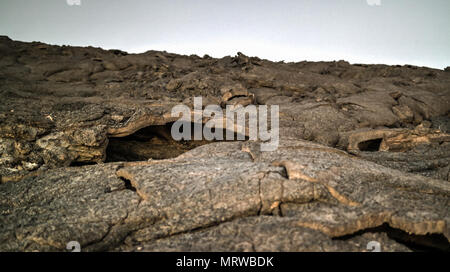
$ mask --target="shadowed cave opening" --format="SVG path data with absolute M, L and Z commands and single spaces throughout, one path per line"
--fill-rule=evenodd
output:
M 106 152 L 106 162 L 117 162 L 126 161 L 130 162 L 137 161 L 145 161 L 151 159 L 158 160 L 174 158 L 182 154 L 199 146 L 215 142 L 222 142 L 217 140 L 207 141 L 209 140 L 187 140 L 175 141 L 171 135 L 171 128 L 174 123 L 173 122 L 163 125 L 156 125 L 145 127 L 130 135 L 123 137 L 110 137 Z M 194 123 L 188 123 L 191 127 L 191 139 L 193 139 L 194 131 Z M 221 129 L 225 139 L 227 129 Z M 237 140 L 237 134 L 234 132 L 234 139 Z M 244 137 L 246 141 L 249 137 Z M 212 130 L 213 134 L 215 131 L 213 128 Z
M 371 228 L 359 231 L 358 232 L 340 237 L 332 238 L 335 240 L 347 240 L 354 237 L 359 236 L 365 233 L 385 233 L 391 239 L 409 248 L 410 250 L 415 251 L 423 252 L 424 251 L 437 251 L 450 252 L 450 243 L 443 234 L 434 234 L 420 235 L 410 234 L 402 230 L 395 228 L 393 228 L 386 223 L 378 227 Z M 378 241 L 381 243 L 381 251 L 383 251 L 383 245 L 382 241 Z
M 377 138 L 379 139 L 373 139 L 361 142 L 358 145 L 359 150 L 362 151 L 374 152 L 379 151 L 380 147 L 381 144 L 383 139 L 381 138 Z

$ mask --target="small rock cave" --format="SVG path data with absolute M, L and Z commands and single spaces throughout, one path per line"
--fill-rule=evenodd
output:
M 405 246 L 411 250 L 417 252 L 432 252 L 437 251 L 446 252 L 450 252 L 450 244 L 446 237 L 442 234 L 432 234 L 420 235 L 412 234 L 396 228 L 391 227 L 389 224 L 385 223 L 380 226 L 372 228 L 361 230 L 355 233 L 339 237 L 332 238 L 335 240 L 342 240 L 344 241 L 355 237 L 360 236 L 366 233 L 385 233 L 389 239 L 391 239 Z M 380 247 L 383 247 L 382 243 Z
M 379 139 L 373 139 L 361 142 L 358 145 L 358 147 L 360 151 L 375 152 L 379 151 L 380 147 L 381 144 L 383 139 L 381 138 L 377 138 Z
M 151 159 L 158 160 L 174 158 L 186 152 L 199 146 L 219 141 L 215 140 L 211 141 L 206 140 L 185 140 L 177 141 L 172 138 L 171 134 L 171 130 L 173 123 L 168 123 L 164 125 L 157 125 L 145 127 L 130 135 L 123 137 L 109 138 L 109 143 L 106 152 L 106 162 L 120 162 L 125 161 L 129 162 L 138 161 L 145 161 Z M 194 123 L 190 123 L 193 139 Z M 226 136 L 226 130 L 223 128 L 223 135 Z M 234 138 L 236 140 L 236 133 Z

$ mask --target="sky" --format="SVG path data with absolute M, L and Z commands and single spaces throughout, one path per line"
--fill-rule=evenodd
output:
M 304 60 L 313 61 L 347 60 L 352 63 L 408 64 L 442 69 L 450 65 L 450 0 L 444 0 L 250 0 L 63 0 L 0 0 L 0 35 L 5 35 L 14 40 L 27 41 L 39 41 L 56 45 L 93 46 L 108 49 L 119 49 L 132 53 L 140 53 L 149 50 L 159 50 L 182 54 L 210 55 L 214 57 L 233 56 L 238 52 L 275 61 L 295 62 Z

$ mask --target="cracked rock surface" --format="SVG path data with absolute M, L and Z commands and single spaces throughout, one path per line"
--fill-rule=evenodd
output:
M 282 141 L 278 151 L 263 153 L 255 158 L 249 154 L 256 143 L 227 142 L 204 145 L 173 159 L 145 162 L 117 163 L 50 170 L 43 174 L 26 178 L 20 182 L 3 184 L 0 207 L 2 214 L 1 250 L 63 250 L 68 240 L 79 241 L 84 250 L 136 250 L 140 248 L 147 250 L 253 250 L 362 251 L 370 238 L 383 240 L 384 250 L 410 250 L 403 244 L 411 235 L 419 237 L 413 241 L 419 246 L 448 250 L 450 214 L 448 208 L 450 185 L 446 182 L 403 172 L 350 156 L 335 149 L 301 140 Z M 384 226 L 406 233 L 401 237 L 389 238 L 389 231 L 370 232 L 345 239 L 341 238 L 366 230 Z
M 413 66 L 352 65 L 344 61 L 322 62 L 276 63 L 240 54 L 219 59 L 151 51 L 141 54 L 129 54 L 121 51 L 16 42 L 0 36 L 0 251 L 64 251 L 69 241 L 78 241 L 83 251 L 365 251 L 370 240 L 380 242 L 382 251 L 450 250 L 450 72 Z M 170 124 L 178 119 L 171 116 L 172 107 L 181 103 L 191 107 L 194 96 L 203 96 L 203 105 L 280 105 L 280 142 L 277 151 L 261 152 L 260 143 L 251 141 L 219 142 L 175 142 L 170 136 Z

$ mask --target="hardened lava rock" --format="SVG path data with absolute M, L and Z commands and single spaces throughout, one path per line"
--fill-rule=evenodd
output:
M 68 241 L 78 241 L 84 251 L 114 250 L 127 251 L 149 250 L 226 251 L 366 251 L 368 242 L 375 241 L 381 244 L 383 251 L 436 250 L 449 250 L 450 224 L 449 204 L 450 188 L 449 182 L 406 173 L 351 156 L 342 151 L 306 141 L 293 139 L 282 141 L 277 151 L 258 153 L 259 144 L 234 142 L 213 143 L 196 148 L 174 159 L 122 163 L 53 169 L 39 175 L 26 177 L 22 182 L 2 184 L 0 195 L 0 251 L 63 251 Z
M 284 63 L 265 60 L 239 53 L 234 57 L 216 58 L 180 55 L 154 51 L 136 54 L 90 47 L 53 46 L 37 42 L 23 43 L 0 36 L 0 251 L 65 251 L 68 241 L 78 241 L 84 251 L 367 251 L 369 242 L 379 242 L 382 251 L 449 250 L 450 228 L 450 72 L 408 65 L 402 66 L 351 64 L 345 61 Z M 279 147 L 275 151 L 261 152 L 260 142 L 246 141 L 242 142 L 174 141 L 170 134 L 171 124 L 179 118 L 170 116 L 172 108 L 180 103 L 193 108 L 193 97 L 202 97 L 203 105 L 218 105 L 224 109 L 230 105 L 279 105 Z

